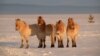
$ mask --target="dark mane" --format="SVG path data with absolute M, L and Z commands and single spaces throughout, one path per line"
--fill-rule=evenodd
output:
M 39 16 L 38 19 L 38 24 L 41 30 L 45 31 L 46 25 L 46 24 L 43 18 L 41 17 L 43 16 Z
M 62 33 L 64 30 L 64 24 L 62 20 L 59 20 L 56 24 L 56 30 L 60 30 Z
M 68 18 L 68 23 L 67 28 L 70 29 L 74 29 L 74 25 L 75 25 L 73 18 Z

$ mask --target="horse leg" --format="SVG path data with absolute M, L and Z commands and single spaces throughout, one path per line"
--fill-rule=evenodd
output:
M 61 45 L 59 38 L 58 40 L 58 48 L 60 48 L 60 43 Z
M 20 48 L 23 48 L 24 44 L 23 42 L 24 40 L 22 38 Z
M 58 48 L 60 48 L 61 43 L 60 36 L 57 36 L 58 40 Z
M 42 39 L 39 40 L 39 44 L 38 48 L 42 48 Z
M 61 44 L 60 47 L 63 48 L 64 47 L 62 38 L 61 40 Z
M 75 39 L 72 39 L 72 47 L 77 47 L 76 44 L 76 43 Z
M 54 38 L 57 38 L 51 35 L 51 48 L 55 46 L 54 44 L 55 40 Z
M 61 40 L 58 40 L 58 48 L 63 48 L 64 47 L 63 44 L 63 40 L 59 39 Z
M 69 39 L 67 37 L 67 46 L 65 47 L 69 47 Z
M 58 40 L 58 48 L 63 48 L 64 46 L 63 45 L 63 41 L 62 40 Z
M 45 41 L 45 39 L 43 39 L 43 43 L 44 47 L 43 48 L 47 47 L 46 46 Z
M 26 48 L 29 48 L 29 43 L 28 42 L 30 41 L 26 40 Z
M 63 36 L 60 36 L 60 47 L 63 48 L 64 47 L 63 42 Z
M 24 46 L 25 39 L 23 35 L 21 35 L 21 43 L 20 48 L 23 48 Z

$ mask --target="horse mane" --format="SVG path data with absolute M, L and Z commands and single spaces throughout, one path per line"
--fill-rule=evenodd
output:
M 64 32 L 64 24 L 62 20 L 59 20 L 56 24 L 56 30 L 58 31 L 61 30 L 59 31 Z
M 16 21 L 20 21 L 22 19 L 17 18 Z
M 43 16 L 39 16 L 38 19 L 38 24 L 41 30 L 44 31 L 45 31 L 46 25 L 46 24 L 43 18 L 41 17 Z
M 69 16 L 68 21 L 68 23 L 67 28 L 70 29 L 74 29 L 75 23 L 72 17 L 71 19 Z
M 27 23 L 25 21 L 21 21 L 24 23 L 25 27 L 27 27 Z

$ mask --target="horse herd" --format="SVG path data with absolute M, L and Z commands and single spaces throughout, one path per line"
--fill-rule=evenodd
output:
M 39 48 L 43 48 L 41 47 L 45 48 L 46 46 L 45 42 L 46 40 L 46 36 L 50 36 L 51 40 L 51 48 L 54 47 L 55 47 L 55 41 L 58 40 L 58 48 L 63 48 L 64 47 L 63 43 L 63 39 L 66 34 L 67 43 L 66 47 L 69 47 L 69 41 L 72 41 L 72 47 L 77 47 L 76 43 L 76 39 L 79 31 L 79 25 L 78 24 L 74 22 L 73 18 L 69 17 L 68 19 L 67 28 L 65 25 L 62 20 L 58 20 L 55 25 L 53 24 L 46 24 L 46 23 L 42 16 L 39 16 L 37 20 L 37 23 L 35 24 L 29 25 L 24 21 L 23 21 L 20 19 L 16 19 L 16 24 L 15 22 L 16 28 L 16 30 L 19 31 L 19 32 L 21 36 L 21 44 L 20 48 L 22 48 L 26 45 L 25 49 L 26 48 L 29 48 L 29 37 L 35 35 L 36 35 L 39 41 L 38 49 Z M 25 41 L 25 45 L 24 43 Z

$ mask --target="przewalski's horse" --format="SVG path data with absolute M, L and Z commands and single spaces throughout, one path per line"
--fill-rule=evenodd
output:
M 77 45 L 76 44 L 76 40 L 79 30 L 79 25 L 74 22 L 73 18 L 70 18 L 69 16 L 68 20 L 66 32 L 67 34 L 67 46 L 65 47 L 69 47 L 69 40 L 72 41 L 72 47 L 76 47 Z
M 41 48 L 43 45 L 44 49 L 46 47 L 45 43 L 46 35 L 46 24 L 44 20 L 40 15 L 37 20 L 37 22 L 39 29 L 38 28 L 39 33 L 37 33 L 37 36 L 39 40 L 39 44 L 38 48 Z
M 29 26 L 26 22 L 21 20 L 22 19 L 16 19 L 16 24 L 15 22 L 16 26 L 16 30 L 18 30 L 21 36 L 21 44 L 20 48 L 23 48 L 24 44 L 25 41 L 26 44 L 26 48 L 30 47 L 29 46 L 28 41 L 29 43 L 29 37 L 31 34 L 31 30 Z
M 88 19 L 90 20 L 87 22 L 91 23 L 94 23 L 95 21 L 94 20 L 94 16 L 91 15 L 90 14 Z
M 66 33 L 66 29 L 65 25 L 62 20 L 59 20 L 56 24 L 56 36 L 58 40 L 58 48 L 60 48 L 64 47 L 63 44 L 63 39 Z
M 46 26 L 46 23 L 41 15 L 40 17 L 39 15 L 38 20 L 38 25 L 40 30 L 39 31 L 38 36 L 37 34 L 39 41 L 39 47 L 42 47 L 42 41 L 44 44 L 44 48 L 46 45 L 45 44 L 45 40 L 46 36 L 50 36 L 51 40 L 51 47 L 54 47 L 55 39 L 55 28 L 53 24 L 47 24 Z M 41 38 L 42 38 L 42 39 L 41 40 Z

